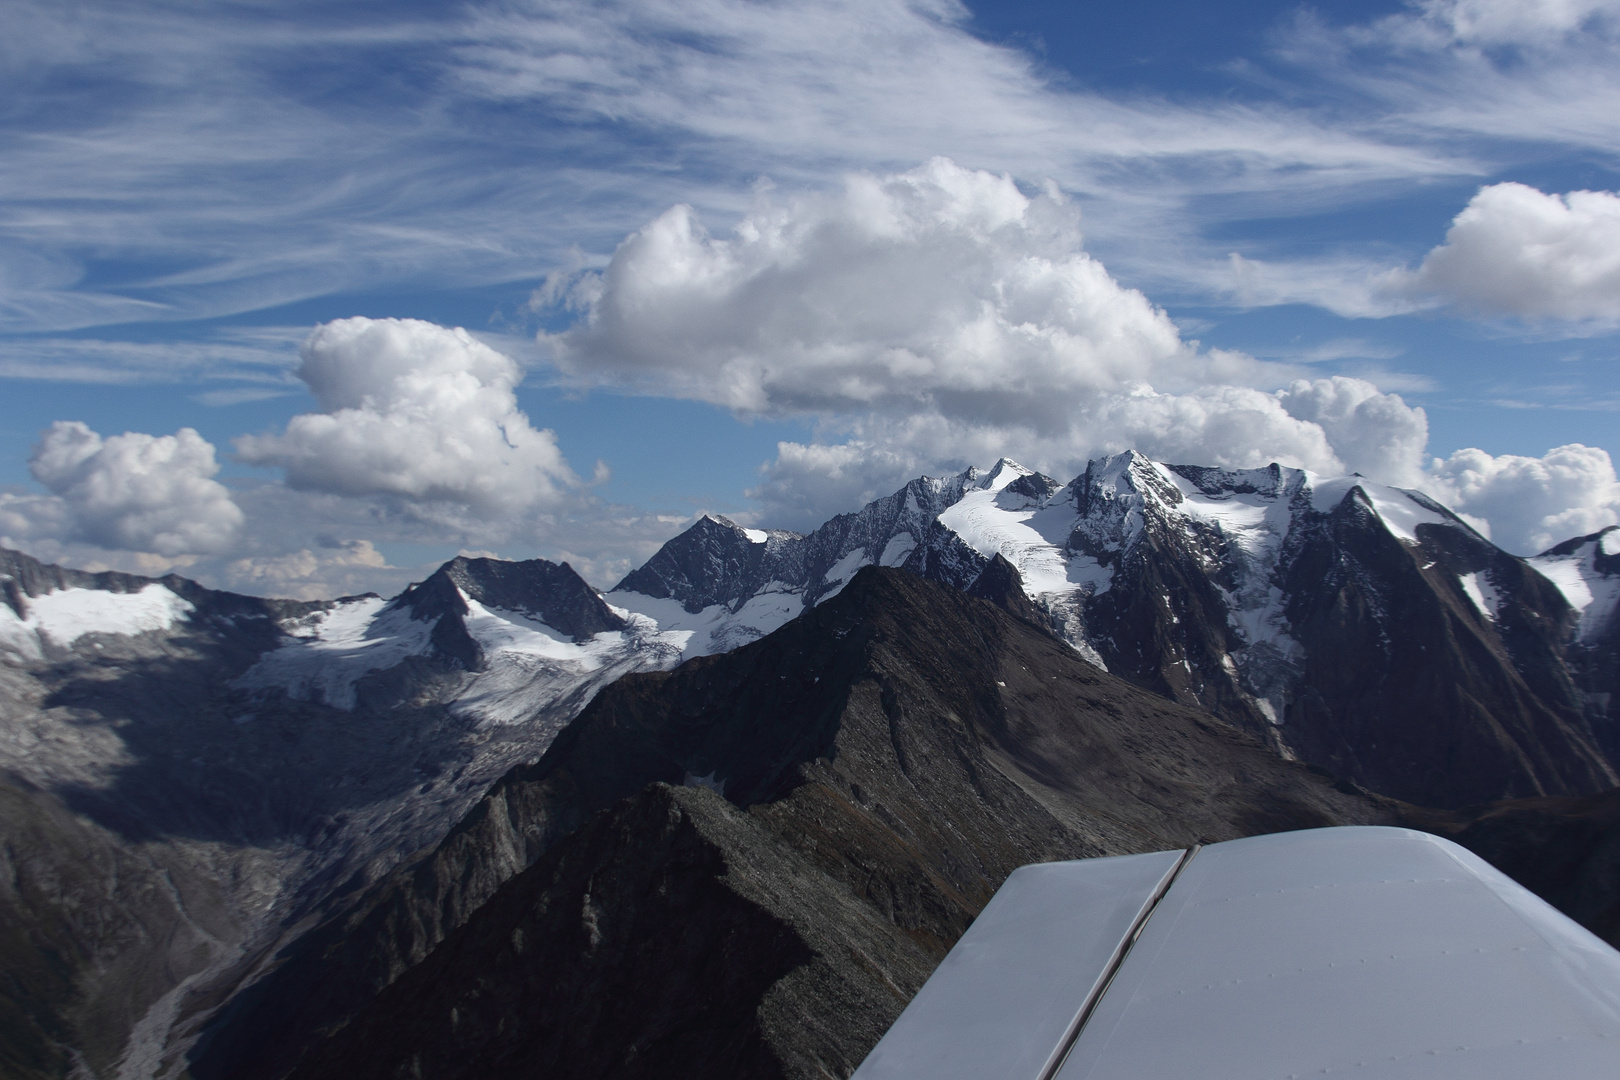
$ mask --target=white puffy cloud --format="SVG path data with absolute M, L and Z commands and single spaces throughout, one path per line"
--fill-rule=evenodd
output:
M 853 174 L 837 192 L 776 202 L 767 195 L 725 240 L 711 236 L 688 207 L 674 207 L 623 242 L 604 271 L 584 276 L 572 296 L 586 316 L 574 328 L 546 339 L 562 369 L 588 382 L 617 383 L 721 404 L 746 413 L 937 409 L 948 415 L 1055 430 L 1067 427 L 1076 399 L 1149 383 L 1171 389 L 1265 377 L 1266 366 L 1244 355 L 1198 351 L 1182 341 L 1174 324 L 1138 291 L 1122 287 L 1080 247 L 1078 212 L 1053 188 L 1028 196 L 1008 176 L 970 170 L 939 157 L 918 169 L 885 176 Z
M 1551 450 L 1541 458 L 1513 455 L 1494 456 L 1474 448 L 1457 451 L 1445 459 L 1435 459 L 1429 489 L 1446 504 L 1472 518 L 1486 521 L 1491 538 L 1502 548 L 1520 554 L 1534 554 L 1564 540 L 1620 522 L 1620 487 L 1610 455 L 1600 448 L 1571 444 Z
M 219 471 L 213 446 L 189 427 L 167 437 L 131 432 L 104 438 L 79 421 L 58 421 L 45 431 L 29 461 L 30 472 L 51 494 L 0 496 L 0 532 L 7 543 L 36 539 L 88 545 L 108 551 L 149 554 L 166 566 L 188 557 L 225 552 L 237 538 L 244 518 L 227 489 L 212 477 Z
M 624 241 L 605 270 L 579 275 L 568 296 L 583 318 L 569 331 L 544 337 L 564 372 L 584 382 L 623 385 L 722 404 L 744 414 L 815 415 L 825 429 L 814 444 L 784 443 L 754 495 L 773 524 L 811 525 L 918 472 L 1009 455 L 1048 472 L 1073 474 L 1093 455 L 1132 448 L 1169 460 L 1250 467 L 1275 461 L 1332 472 L 1353 469 L 1403 484 L 1421 477 L 1427 423 L 1423 413 L 1362 379 L 1291 380 L 1300 368 L 1196 346 L 1138 291 L 1123 287 L 1081 247 L 1078 212 L 1053 188 L 1029 194 L 1008 178 L 936 158 L 918 169 L 889 175 L 854 174 L 834 193 L 777 200 L 769 192 L 726 239 L 711 236 L 687 207 L 675 207 Z
M 306 383 L 322 411 L 294 416 L 281 434 L 240 437 L 234 445 L 245 463 L 284 468 L 287 485 L 296 490 L 354 496 L 392 496 L 411 504 L 441 504 L 482 512 L 514 513 L 555 499 L 561 490 L 579 484 L 550 430 L 536 430 L 517 406 L 514 389 L 523 375 L 515 361 L 476 340 L 468 332 L 413 319 L 369 319 L 356 317 L 317 326 L 304 345 L 297 375 Z
M 343 542 L 330 541 L 313 549 L 306 547 L 286 554 L 254 556 L 230 560 L 218 569 L 218 576 L 234 591 L 307 599 L 324 599 L 374 590 L 382 581 L 397 587 L 405 574 L 398 568 L 392 567 L 369 539 Z
M 1420 408 L 1409 407 L 1397 394 L 1381 393 L 1375 385 L 1363 379 L 1338 376 L 1314 380 L 1296 380 L 1277 396 L 1288 415 L 1319 427 L 1345 469 L 1397 485 L 1416 485 L 1422 478 L 1421 464 L 1428 437 L 1426 413 Z
M 1565 195 L 1549 194 L 1519 183 L 1502 183 L 1483 187 L 1454 220 L 1444 243 L 1428 253 L 1419 269 L 1391 279 L 1395 290 L 1436 297 L 1466 310 L 1490 316 L 1514 316 L 1532 319 L 1620 320 L 1620 194 L 1602 191 L 1574 191 Z

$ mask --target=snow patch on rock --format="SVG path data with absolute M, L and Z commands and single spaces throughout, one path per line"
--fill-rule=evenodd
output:
M 41 641 L 67 649 L 88 634 L 136 635 L 170 629 L 194 612 L 194 606 L 161 584 L 151 583 L 133 594 L 85 588 L 59 589 L 25 600 L 25 615 L 21 618 L 8 606 L 0 605 L 0 646 L 34 659 L 42 657 Z
M 649 640 L 654 636 L 661 647 L 675 650 L 676 661 L 728 651 L 762 637 L 780 627 L 803 611 L 803 600 L 797 589 L 789 583 L 773 581 L 734 610 L 723 604 L 711 605 L 696 613 L 686 611 L 681 602 L 672 598 L 658 598 L 626 590 L 616 591 L 610 595 L 620 606 L 614 610 L 643 619 L 640 631 L 643 638 Z
M 1494 621 L 1497 617 L 1500 600 L 1499 593 L 1486 574 L 1481 572 L 1459 575 L 1459 584 L 1480 614 Z

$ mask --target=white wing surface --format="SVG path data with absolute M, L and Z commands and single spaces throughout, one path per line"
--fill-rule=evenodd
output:
M 1393 828 L 1349 827 L 1262 836 L 1174 853 L 1029 866 L 1014 874 L 854 1076 L 859 1080 L 1002 1078 L 1009 1080 L 1260 1080 L 1342 1075 L 1360 1078 L 1611 1078 L 1620 1075 L 1620 954 L 1464 849 L 1429 834 Z

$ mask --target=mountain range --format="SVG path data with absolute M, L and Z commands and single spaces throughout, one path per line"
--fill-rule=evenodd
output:
M 212 591 L 182 578 L 83 573 L 0 552 L 0 823 L 6 872 L 0 884 L 0 1074 L 148 1076 L 517 1075 L 524 1060 L 561 1075 L 847 1075 L 1009 871 L 1025 861 L 1149 850 L 1313 824 L 1399 822 L 1453 835 L 1611 938 L 1620 922 L 1613 867 L 1620 737 L 1615 718 L 1620 529 L 1574 538 L 1530 560 L 1511 555 L 1422 493 L 1279 467 L 1236 471 L 1164 464 L 1130 453 L 1095 461 L 1066 484 L 1011 463 L 918 481 L 804 536 L 704 517 L 604 594 L 563 564 L 456 558 L 398 596 L 279 602 Z

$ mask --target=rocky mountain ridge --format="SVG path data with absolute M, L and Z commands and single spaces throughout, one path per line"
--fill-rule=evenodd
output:
M 1613 599 L 1581 600 L 1589 593 L 1609 598 L 1619 578 L 1585 537 L 1563 554 L 1528 560 L 1504 552 L 1430 497 L 1352 477 L 1327 478 L 1278 466 L 1240 471 L 1165 465 L 1130 452 L 1093 462 L 1067 485 L 1002 459 L 993 470 L 919 481 L 805 536 L 749 530 L 719 518 L 700 520 L 607 594 L 609 601 L 692 631 L 684 655 L 702 655 L 765 633 L 838 590 L 863 565 L 895 566 L 965 590 L 998 554 L 1020 571 L 1028 597 L 1077 651 L 1106 671 L 1249 728 L 1285 755 L 1316 762 L 1369 787 L 1420 803 L 1457 806 L 1501 797 L 1590 793 L 1615 784 L 1615 724 L 1606 711 L 1616 673 L 1612 655 L 1595 642 L 1613 640 Z
M 221 1001 L 242 1012 L 319 926 L 345 926 L 393 874 L 421 875 L 410 853 L 442 843 L 489 848 L 444 903 L 442 923 L 422 924 L 378 955 L 390 980 L 590 814 L 576 815 L 537 848 L 476 824 L 516 812 L 486 799 L 501 777 L 540 757 L 577 714 L 626 673 L 659 671 L 756 641 L 840 596 L 863 566 L 893 567 L 984 599 L 1069 650 L 1065 655 L 1249 732 L 1281 759 L 1300 758 L 1371 790 L 1438 807 L 1434 828 L 1471 828 L 1468 806 L 1505 797 L 1578 798 L 1613 786 L 1618 737 L 1610 710 L 1619 669 L 1620 529 L 1574 539 L 1528 561 L 1503 552 L 1425 495 L 1282 468 L 1232 471 L 1165 465 L 1131 454 L 1096 461 L 1067 485 L 1003 460 L 992 469 L 918 481 L 804 536 L 704 518 L 604 595 L 563 564 L 458 558 L 391 601 L 371 595 L 307 604 L 233 596 L 184 580 L 48 568 L 20 553 L 0 552 L 0 793 L 11 886 L 0 891 L 5 917 L 29 932 L 0 941 L 6 968 L 24 974 L 0 994 L 0 1065 L 19 1076 L 59 1076 L 70 1065 L 100 1076 L 172 1076 Z M 736 777 L 699 762 L 656 780 L 710 786 L 737 803 Z M 664 809 L 725 833 L 730 826 L 677 797 Z M 403 919 L 410 908 L 382 906 L 366 918 Z M 439 896 L 432 875 L 411 887 Z

